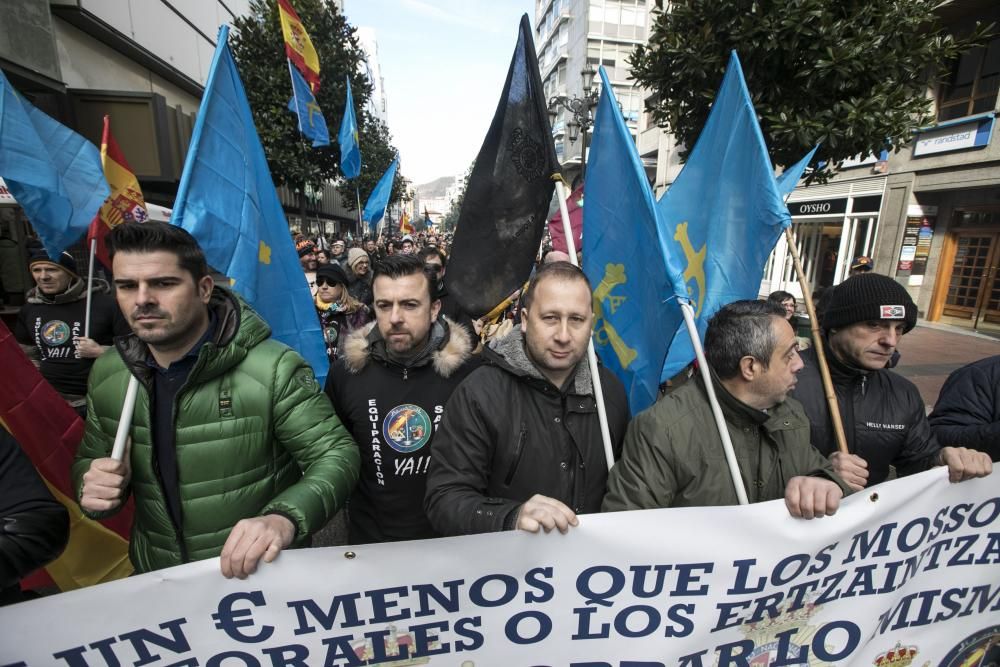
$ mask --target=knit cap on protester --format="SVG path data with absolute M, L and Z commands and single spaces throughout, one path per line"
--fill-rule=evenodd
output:
M 883 275 L 868 272 L 852 276 L 832 289 L 832 293 L 825 299 L 826 303 L 821 319 L 823 330 L 837 329 L 860 322 L 887 320 L 902 320 L 905 324 L 904 334 L 915 326 L 917 318 L 917 307 L 905 288 L 895 280 Z
M 298 256 L 302 257 L 308 254 L 315 252 L 315 244 L 308 240 L 301 240 L 296 244 L 296 248 Z
M 53 265 L 63 269 L 69 273 L 75 278 L 79 278 L 79 275 L 75 259 L 67 252 L 62 252 L 59 257 L 58 261 L 53 261 L 48 255 L 44 249 L 39 247 L 31 250 L 29 262 L 29 268 L 35 264 L 42 263 Z
M 347 258 L 347 265 L 352 268 L 357 262 L 362 260 L 366 261 L 370 261 L 367 252 L 360 248 L 352 248 L 348 251 Z

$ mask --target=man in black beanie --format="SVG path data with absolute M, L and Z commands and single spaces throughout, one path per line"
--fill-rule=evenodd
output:
M 916 325 L 917 307 L 903 286 L 887 276 L 867 272 L 853 276 L 834 288 L 827 298 L 821 321 L 825 336 L 824 347 L 844 427 L 849 454 L 839 453 L 814 349 L 801 353 L 805 366 L 798 376 L 798 385 L 791 396 L 801 402 L 811 422 L 811 443 L 822 453 L 830 458 L 836 472 L 848 485 L 857 490 L 885 481 L 892 465 L 900 477 L 941 465 L 948 465 L 951 482 L 989 475 L 993 467 L 987 454 L 960 447 L 941 447 L 930 430 L 923 401 L 916 387 L 908 380 L 886 368 L 901 337 Z

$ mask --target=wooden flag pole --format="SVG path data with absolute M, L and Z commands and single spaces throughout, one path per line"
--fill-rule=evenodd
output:
M 609 470 L 614 466 L 614 455 L 612 446 L 602 385 L 600 379 L 596 353 L 592 335 L 588 340 L 588 349 L 587 353 L 592 382 L 607 465 Z M 560 176 L 556 176 L 556 188 L 567 246 L 567 250 L 572 264 L 579 267 L 575 244 L 566 201 L 569 195 Z
M 811 325 L 811 330 L 817 357 L 817 361 L 830 413 L 837 445 L 839 451 L 845 454 L 849 453 L 847 446 L 845 433 L 839 407 L 825 354 L 824 344 L 809 285 L 801 263 L 794 237 L 790 226 L 785 229 L 787 245 L 791 254 Z
M 703 380 L 717 429 L 721 439 L 725 455 L 738 500 L 740 505 L 747 505 L 749 502 L 728 428 L 716 395 L 709 367 L 695 322 L 694 310 L 689 301 L 680 299 L 680 305 L 687 330 L 689 334 L 698 364 L 699 371 Z

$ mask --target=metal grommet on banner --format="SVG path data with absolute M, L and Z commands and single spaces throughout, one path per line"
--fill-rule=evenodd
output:
M 873 492 L 869 497 L 869 500 L 874 503 L 878 501 L 879 500 L 879 496 L 877 492 Z
M 356 553 L 352 551 L 348 551 L 344 553 L 344 557 L 349 560 L 351 560 L 356 558 Z

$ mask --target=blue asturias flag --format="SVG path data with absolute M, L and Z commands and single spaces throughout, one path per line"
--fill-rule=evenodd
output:
M 790 218 L 774 176 L 773 169 L 742 72 L 738 57 L 734 51 L 707 121 L 681 173 L 657 205 L 666 233 L 661 235 L 664 253 L 683 267 L 684 288 L 675 292 L 675 296 L 690 299 L 702 341 L 709 320 L 719 308 L 735 300 L 756 298 L 767 258 Z M 694 359 L 694 351 L 686 329 L 682 327 L 674 336 L 661 376 L 663 381 L 675 375 Z
M 785 169 L 780 176 L 776 179 L 779 192 L 784 201 L 795 188 L 799 180 L 818 149 L 820 144 L 817 144 L 809 153 L 793 165 Z
M 327 125 L 321 109 L 305 80 L 295 67 L 289 66 L 289 70 L 293 85 L 293 97 L 289 100 L 288 109 L 297 114 L 300 133 L 312 140 L 312 147 L 329 146 L 330 140 Z
M 384 173 L 369 196 L 362 214 L 363 219 L 369 222 L 370 229 L 374 231 L 378 223 L 383 217 L 390 198 L 398 163 L 398 157 L 390 165 Z
M 674 290 L 671 272 L 680 281 L 679 266 L 671 267 L 661 251 L 655 201 L 633 139 L 626 128 L 603 67 L 599 71 L 602 84 L 587 167 L 585 189 L 586 205 L 583 209 L 583 267 L 594 288 L 595 324 L 594 345 L 603 363 L 624 383 L 633 415 L 651 405 L 656 399 L 660 374 L 670 337 L 663 332 L 676 330 L 682 323 L 680 308 L 668 300 Z
M 0 70 L 0 174 L 42 241 L 50 257 L 56 257 L 85 233 L 97 212 L 110 192 L 102 167 L 99 150 L 90 142 L 35 107 L 16 93 Z
M 220 29 L 217 46 L 189 147 L 171 220 L 189 232 L 198 240 L 210 265 L 230 277 L 233 287 L 270 325 L 273 337 L 295 349 L 312 366 L 321 385 L 327 373 L 328 364 L 323 337 L 308 284 L 301 268 L 254 123 L 243 85 L 228 46 L 228 25 Z
M 340 146 L 341 158 L 341 170 L 347 180 L 357 178 L 360 172 L 361 158 L 358 140 L 358 132 L 350 83 L 347 77 L 347 90 L 344 114 L 338 135 L 338 142 Z

